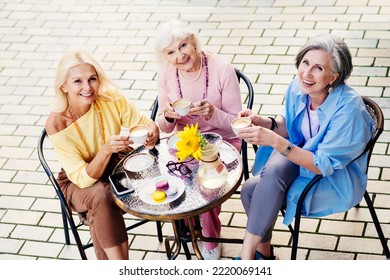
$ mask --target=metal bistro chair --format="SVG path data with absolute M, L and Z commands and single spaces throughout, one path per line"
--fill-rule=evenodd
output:
M 239 82 L 243 81 L 247 87 L 248 95 L 246 104 L 248 109 L 252 109 L 254 100 L 254 92 L 252 84 L 248 77 L 241 71 L 239 69 L 235 69 L 236 74 Z M 244 178 L 246 181 L 249 177 L 248 157 L 247 148 L 247 144 L 243 139 L 241 147 L 241 151 L 243 166 L 243 172 Z M 151 115 L 150 119 L 155 120 L 157 115 L 158 109 L 158 99 L 157 96 L 153 103 L 152 108 Z M 235 191 L 238 195 L 241 191 Z
M 367 144 L 364 150 L 355 160 L 367 152 L 368 152 L 366 174 L 368 171 L 370 158 L 376 142 L 383 130 L 384 124 L 384 120 L 383 113 L 379 105 L 369 98 L 365 97 L 362 97 L 367 109 L 374 122 L 374 129 L 371 138 Z M 291 257 L 292 260 L 295 260 L 297 256 L 297 252 L 300 226 L 301 215 L 303 203 L 307 195 L 312 188 L 315 187 L 317 182 L 323 178 L 322 175 L 316 175 L 306 186 L 303 191 L 298 201 L 293 228 L 289 225 L 290 232 L 292 233 L 293 239 Z M 373 202 L 366 189 L 364 196 L 366 203 L 371 215 L 374 224 L 379 238 L 383 248 L 383 251 L 387 259 L 390 259 L 390 255 L 389 248 L 374 207 Z M 354 206 L 359 208 L 359 205 Z M 283 210 L 281 214 L 284 214 Z M 374 194 L 373 198 L 376 196 Z
M 44 142 L 46 138 L 47 134 L 44 128 L 38 142 L 38 156 L 42 166 L 52 185 L 60 201 L 64 231 L 65 239 L 65 243 L 70 246 L 69 225 L 72 232 L 73 236 L 82 260 L 87 260 L 87 258 L 85 250 L 93 246 L 92 242 L 85 244 L 82 243 L 78 230 L 78 228 L 84 225 L 87 226 L 86 221 L 82 218 L 84 213 L 78 213 L 80 217 L 80 221 L 77 225 L 73 218 L 71 209 L 67 203 L 65 198 L 59 186 L 57 181 L 46 160 L 44 154 Z M 142 220 L 126 228 L 128 231 L 148 222 L 150 220 Z M 157 222 L 157 227 L 158 239 L 161 243 L 163 239 L 161 227 L 161 222 Z

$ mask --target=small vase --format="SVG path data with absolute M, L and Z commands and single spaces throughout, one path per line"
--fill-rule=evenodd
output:
M 203 135 L 208 143 L 203 149 L 202 154 L 202 160 L 199 161 L 199 167 L 197 172 L 198 180 L 202 186 L 208 189 L 213 189 L 221 187 L 225 183 L 228 174 L 225 165 L 221 161 L 219 155 L 219 150 L 222 143 L 222 137 L 215 133 L 204 133 Z

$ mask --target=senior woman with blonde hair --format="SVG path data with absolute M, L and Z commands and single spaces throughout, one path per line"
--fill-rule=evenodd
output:
M 112 198 L 107 177 L 121 157 L 132 150 L 128 146 L 134 143 L 126 135 L 120 135 L 122 127 L 129 128 L 139 124 L 147 125 L 150 130 L 145 145 L 151 149 L 159 138 L 159 130 L 156 124 L 138 110 L 135 105 L 126 99 L 119 88 L 114 85 L 104 72 L 99 64 L 88 54 L 82 51 L 74 51 L 64 55 L 58 64 L 55 80 L 55 98 L 52 111 L 47 119 L 45 127 L 53 147 L 63 168 L 58 176 L 59 185 L 71 209 L 80 213 L 87 212 L 87 217 L 97 259 L 128 259 L 128 239 L 122 211 L 115 203 Z
M 155 40 L 155 51 L 157 60 L 159 64 L 158 75 L 158 101 L 160 105 L 158 119 L 158 123 L 161 130 L 167 133 L 182 129 L 187 125 L 198 123 L 201 132 L 212 132 L 220 134 L 222 138 L 230 143 L 240 150 L 241 140 L 237 138 L 232 130 L 230 123 L 242 108 L 242 104 L 239 85 L 235 70 L 232 65 L 216 54 L 202 49 L 198 36 L 189 26 L 178 20 L 172 20 L 161 25 L 157 32 Z M 220 206 L 201 215 L 201 220 L 204 237 L 219 237 L 221 229 L 221 223 L 218 217 L 221 210 Z M 205 259 L 219 259 L 221 252 L 221 244 L 213 243 L 205 243 L 202 254 Z M 172 103 L 182 98 L 190 100 L 193 106 L 187 116 L 180 116 L 172 106 Z
M 352 58 L 348 47 L 342 40 L 331 35 L 319 35 L 308 41 L 299 51 L 295 60 L 298 75 L 290 84 L 285 95 L 285 107 L 282 115 L 275 120 L 257 115 L 249 110 L 242 111 L 238 116 L 249 116 L 252 120 L 253 127 L 241 129 L 238 136 L 250 143 L 274 149 L 267 160 L 261 160 L 266 154 L 262 148 L 257 151 L 254 169 L 255 176 L 247 180 L 243 185 L 241 192 L 241 199 L 248 218 L 244 240 L 239 259 L 275 259 L 271 244 L 272 230 L 279 211 L 284 204 L 286 204 L 285 224 L 290 224 L 294 217 L 298 199 L 304 187 L 318 173 L 324 177 L 313 190 L 307 194 L 302 212 L 307 216 L 316 217 L 346 211 L 361 201 L 367 185 L 367 177 L 365 173 L 368 153 L 356 159 L 363 151 L 371 135 L 373 125 L 362 99 L 355 90 L 345 83 L 352 71 Z

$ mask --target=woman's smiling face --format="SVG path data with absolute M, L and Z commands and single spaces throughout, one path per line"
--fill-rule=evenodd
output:
M 91 104 L 95 101 L 98 91 L 100 85 L 98 76 L 95 69 L 92 65 L 88 64 L 80 64 L 69 69 L 68 77 L 61 87 L 64 92 L 68 94 L 69 103 L 75 106 L 79 104 L 87 105 Z
M 164 57 L 166 58 L 170 65 L 174 66 L 174 67 L 183 71 L 191 72 L 199 70 L 200 62 L 200 57 L 192 41 L 192 37 L 188 37 L 184 39 L 174 39 L 170 45 L 163 50 Z
M 307 52 L 304 56 L 298 67 L 298 75 L 300 82 L 300 88 L 303 93 L 311 95 L 314 94 L 327 93 L 327 86 L 332 84 L 337 78 L 339 74 L 333 72 L 331 67 L 332 59 L 331 54 L 327 53 L 326 51 L 313 49 Z

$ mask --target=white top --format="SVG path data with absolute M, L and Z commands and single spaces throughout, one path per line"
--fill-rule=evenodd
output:
M 302 121 L 301 130 L 306 142 L 317 134 L 319 130 L 319 126 L 318 115 L 317 110 L 313 110 L 309 109 L 304 111 L 304 117 Z M 310 120 L 309 122 L 309 117 L 307 111 L 309 111 L 310 116 Z M 311 134 L 309 128 L 311 124 Z

